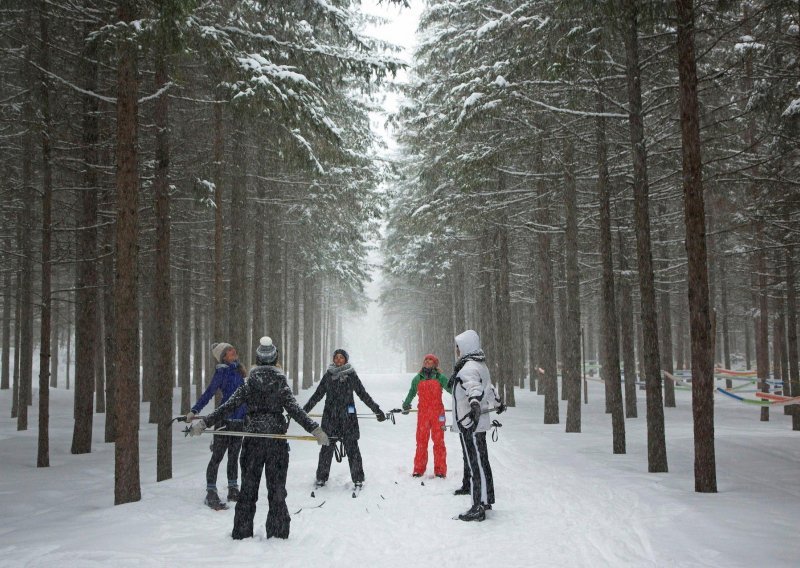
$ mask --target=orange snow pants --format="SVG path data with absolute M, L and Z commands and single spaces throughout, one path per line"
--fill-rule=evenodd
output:
M 434 463 L 434 475 L 446 476 L 447 469 L 446 458 L 446 450 L 444 440 L 444 431 L 445 419 L 444 408 L 441 412 L 431 413 L 418 413 L 416 436 L 416 452 L 414 462 L 414 474 L 423 474 L 426 470 L 428 458 L 428 441 L 429 437 L 433 439 Z

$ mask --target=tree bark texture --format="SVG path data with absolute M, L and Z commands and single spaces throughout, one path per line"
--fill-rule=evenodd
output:
M 695 492 L 717 492 L 714 435 L 714 357 L 708 281 L 708 263 L 706 247 L 706 227 L 703 189 L 699 107 L 697 93 L 697 78 L 694 43 L 694 0 L 676 0 L 678 19 L 677 49 L 679 78 L 681 138 L 682 142 L 684 207 L 685 215 L 688 283 L 692 360 L 692 400 L 694 427 L 694 456 Z
M 641 307 L 641 315 L 643 340 L 641 351 L 644 360 L 647 406 L 648 472 L 668 472 L 664 419 L 657 322 L 651 240 L 647 162 L 642 108 L 641 81 L 638 41 L 638 10 L 635 0 L 625 0 L 625 36 L 626 68 L 631 146 L 633 157 L 633 185 Z
M 138 230 L 138 203 L 139 183 L 137 167 L 138 90 L 137 45 L 130 39 L 121 39 L 118 48 L 117 75 L 117 129 L 116 172 L 117 206 L 115 301 L 115 355 L 117 423 L 115 453 L 115 505 L 138 501 L 141 497 L 139 462 L 139 363 L 135 346 L 138 341 L 139 322 L 137 294 Z M 136 0 L 120 0 L 118 4 L 118 20 L 129 25 L 136 17 Z

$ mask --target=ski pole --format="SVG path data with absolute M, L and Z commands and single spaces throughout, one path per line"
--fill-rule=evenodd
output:
M 313 441 L 317 441 L 317 438 L 311 435 L 299 435 L 277 434 L 260 433 L 240 432 L 221 430 L 210 431 L 210 435 L 220 435 L 244 437 L 251 437 L 288 440 Z M 191 428 L 187 426 L 183 431 L 186 437 L 191 432 Z M 329 440 L 333 441 L 338 440 L 338 437 L 329 437 Z

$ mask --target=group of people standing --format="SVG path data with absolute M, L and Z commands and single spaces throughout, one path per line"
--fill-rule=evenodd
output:
M 352 482 L 359 488 L 364 482 L 363 463 L 358 443 L 360 435 L 354 393 L 368 406 L 380 423 L 386 420 L 386 415 L 368 393 L 343 349 L 335 350 L 332 361 L 311 397 L 301 409 L 292 392 L 285 374 L 279 364 L 277 348 L 269 337 L 262 337 L 256 352 L 256 366 L 249 371 L 239 362 L 237 350 L 228 343 L 213 344 L 212 353 L 218 363 L 210 385 L 185 417 L 191 425 L 190 434 L 195 437 L 211 426 L 230 434 L 214 436 L 211 458 L 206 471 L 207 491 L 205 501 L 212 509 L 223 506 L 216 487 L 217 471 L 227 452 L 228 501 L 236 501 L 232 538 L 241 539 L 253 537 L 253 524 L 262 470 L 265 474 L 269 507 L 266 524 L 266 537 L 288 538 L 291 520 L 286 503 L 286 482 L 289 459 L 289 440 L 280 437 L 289 430 L 285 414 L 314 436 L 321 447 L 316 472 L 316 487 L 323 486 L 327 482 L 334 452 L 332 441 L 339 441 L 348 459 Z M 403 405 L 403 414 L 409 414 L 414 397 L 419 396 L 416 451 L 412 476 L 419 477 L 426 472 L 428 453 L 428 439 L 432 437 L 434 448 L 434 475 L 443 478 L 447 475 L 446 452 L 443 435 L 446 419 L 442 396 L 443 390 L 451 394 L 453 423 L 460 435 L 464 466 L 462 484 L 455 495 L 472 495 L 472 507 L 458 518 L 465 521 L 482 521 L 494 502 L 494 491 L 486 444 L 490 410 L 501 412 L 505 409 L 492 384 L 478 334 L 469 329 L 455 338 L 457 363 L 450 379 L 442 373 L 436 356 L 430 353 L 424 357 L 422 370 L 414 377 Z M 202 418 L 196 417 L 219 389 L 222 393 L 222 402 L 213 412 Z M 325 402 L 320 425 L 307 414 L 324 396 Z M 239 462 L 242 469 L 241 491 L 238 485 Z

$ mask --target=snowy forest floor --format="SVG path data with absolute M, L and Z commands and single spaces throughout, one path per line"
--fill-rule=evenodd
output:
M 95 415 L 93 452 L 88 455 L 70 455 L 72 391 L 51 390 L 51 468 L 36 469 L 37 405 L 34 399 L 28 432 L 16 432 L 16 421 L 10 419 L 11 392 L 0 391 L 0 567 L 278 566 L 288 567 L 365 566 L 507 567 L 550 566 L 692 566 L 761 567 L 798 566 L 800 554 L 800 438 L 781 409 L 772 409 L 770 422 L 759 422 L 759 409 L 721 398 L 716 399 L 716 441 L 719 494 L 696 494 L 693 489 L 693 447 L 690 392 L 677 392 L 678 408 L 666 409 L 669 474 L 647 474 L 644 391 L 638 391 L 640 418 L 626 420 L 627 455 L 611 454 L 610 417 L 603 413 L 602 384 L 590 382 L 589 405 L 583 405 L 583 434 L 564 434 L 565 402 L 561 403 L 562 425 L 542 425 L 543 398 L 526 390 L 516 390 L 517 406 L 498 418 L 503 424 L 498 442 L 488 444 L 498 502 L 484 523 L 466 523 L 451 519 L 469 507 L 469 497 L 451 495 L 463 473 L 458 436 L 447 433 L 448 479 L 432 478 L 432 460 L 423 481 L 411 477 L 416 415 L 397 416 L 397 423 L 361 420 L 361 446 L 367 480 L 360 496 L 353 500 L 347 464 L 333 464 L 329 485 L 310 498 L 318 448 L 315 443 L 292 442 L 287 490 L 292 522 L 289 540 L 265 539 L 266 489 L 261 487 L 255 538 L 239 542 L 230 538 L 234 509 L 214 512 L 203 505 L 210 436 L 185 439 L 177 424 L 174 429 L 173 480 L 155 483 L 155 426 L 147 423 L 147 404 L 142 404 L 141 449 L 142 501 L 122 506 L 113 506 L 114 445 L 102 443 L 104 415 Z M 368 391 L 385 410 L 400 406 L 412 374 L 361 376 Z M 222 495 L 225 484 L 225 460 L 217 483 Z M 301 403 L 311 395 L 310 389 L 298 395 Z

